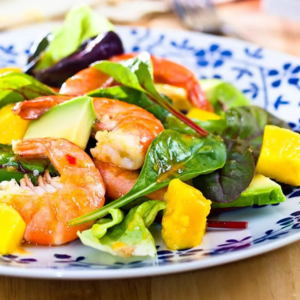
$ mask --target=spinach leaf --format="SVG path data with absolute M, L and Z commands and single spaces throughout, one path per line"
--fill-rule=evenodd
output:
M 201 174 L 206 174 L 214 171 L 224 166 L 226 159 L 226 148 L 221 138 L 217 136 L 209 135 L 206 137 L 198 137 L 186 134 L 181 134 L 172 130 L 163 130 L 151 144 L 148 150 L 142 170 L 136 183 L 132 189 L 127 194 L 115 201 L 91 213 L 71 221 L 69 225 L 76 225 L 103 217 L 108 213 L 109 209 L 115 208 L 119 208 L 142 196 L 146 195 L 167 186 L 172 179 L 178 178 L 184 181 L 194 178 Z
M 153 222 L 158 212 L 166 208 L 166 203 L 162 201 L 154 200 L 152 201 L 148 201 L 136 207 L 132 208 L 125 218 L 122 211 L 118 209 L 109 209 L 112 219 L 104 218 L 96 222 L 91 229 L 78 234 L 83 244 L 91 247 L 114 255 L 128 258 L 133 255 L 138 256 L 156 256 L 156 249 L 155 242 L 148 228 Z
M 0 108 L 7 104 L 20 102 L 24 100 L 30 100 L 41 96 L 48 95 L 54 95 L 55 93 L 48 87 L 42 84 L 38 81 L 32 77 L 22 73 L 11 72 L 0 76 Z
M 153 82 L 151 58 L 149 53 L 144 52 L 136 57 L 123 62 L 119 63 L 108 61 L 101 61 L 94 64 L 91 66 L 112 77 L 118 82 L 125 86 L 132 88 L 145 93 L 156 103 L 179 119 L 198 133 L 203 136 L 206 136 L 208 133 L 194 123 L 188 118 L 178 110 L 173 107 L 166 98 L 159 94 L 156 90 Z
M 114 27 L 107 19 L 96 13 L 87 5 L 82 5 L 71 9 L 67 15 L 63 25 L 55 28 L 52 33 L 53 37 L 48 47 L 42 56 L 36 67 L 36 71 L 48 68 L 52 66 L 62 59 L 75 52 L 84 41 L 103 32 L 114 30 Z
M 234 200 L 239 197 L 244 190 L 249 186 L 254 175 L 255 170 L 255 166 L 251 151 L 247 142 L 240 140 L 226 140 L 227 152 L 227 159 L 224 167 L 209 174 L 199 176 L 193 179 L 193 185 L 202 192 L 205 197 L 215 202 L 229 202 Z

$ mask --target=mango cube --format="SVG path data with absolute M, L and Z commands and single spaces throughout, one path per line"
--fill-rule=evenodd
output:
M 167 247 L 172 250 L 191 248 L 199 245 L 202 241 L 206 228 L 207 217 L 211 208 L 211 201 L 206 199 L 200 191 L 178 179 L 175 179 L 170 182 L 166 195 L 166 200 L 167 206 L 162 222 L 162 236 Z
M 197 108 L 193 108 L 188 112 L 187 117 L 194 119 L 201 120 L 199 121 L 217 120 L 221 119 L 221 117 L 216 114 L 212 112 L 207 111 Z
M 4 204 L 0 204 L 0 254 L 5 255 L 13 253 L 21 243 L 23 239 L 24 234 L 26 227 L 26 225 L 24 221 L 21 217 L 19 213 L 13 208 Z
M 256 172 L 280 182 L 295 186 L 300 186 L 300 135 L 290 130 L 271 125 L 267 125 L 264 131 L 263 142 L 261 151 L 256 168 Z
M 20 116 L 13 114 L 12 109 L 14 106 L 14 104 L 8 104 L 0 109 L 0 144 L 12 144 L 12 141 L 15 140 L 22 139 L 24 136 L 30 122 L 31 121 L 25 120 L 23 120 Z

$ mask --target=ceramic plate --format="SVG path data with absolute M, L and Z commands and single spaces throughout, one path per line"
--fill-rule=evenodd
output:
M 128 260 L 117 258 L 84 246 L 78 241 L 59 247 L 27 247 L 20 253 L 0 257 L 0 275 L 45 278 L 71 278 L 82 279 L 140 277 L 140 276 L 157 275 L 210 267 L 246 258 L 284 246 L 300 239 L 300 189 L 286 191 L 287 202 L 276 205 L 246 208 L 231 212 L 225 213 L 213 219 L 224 220 L 249 221 L 248 230 L 232 231 L 208 230 L 201 245 L 197 248 L 175 251 L 167 250 L 160 236 L 160 227 L 154 227 L 152 231 L 156 239 L 158 254 L 156 259 L 135 258 Z M 118 30 L 128 52 L 145 50 L 156 55 L 170 58 L 194 70 L 200 78 L 221 78 L 232 83 L 242 90 L 254 104 L 264 107 L 274 114 L 288 121 L 294 130 L 298 130 L 300 113 L 300 60 L 294 57 L 261 48 L 252 44 L 231 39 L 180 31 L 120 27 Z M 39 25 L 25 29 L 0 34 L 0 67 L 24 64 L 29 48 L 34 38 L 50 30 L 47 26 Z

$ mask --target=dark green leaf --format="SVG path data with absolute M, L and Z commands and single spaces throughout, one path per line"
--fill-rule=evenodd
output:
M 212 202 L 212 209 L 220 208 L 239 207 L 243 207 L 257 205 L 261 206 L 264 205 L 276 204 L 277 203 L 284 202 L 286 198 L 282 191 L 281 186 L 277 183 L 266 177 L 260 174 L 256 174 L 252 180 L 249 186 L 237 199 L 232 202 L 226 203 L 222 203 Z
M 254 175 L 255 169 L 255 165 L 248 142 L 232 140 L 226 140 L 227 152 L 227 159 L 224 167 L 212 173 L 204 175 L 201 175 L 193 179 L 194 186 L 202 192 L 205 197 L 215 202 L 229 202 L 234 200 L 239 197 L 244 190 L 248 187 Z
M 126 195 L 96 211 L 71 221 L 70 225 L 76 225 L 105 216 L 111 208 L 119 208 L 142 196 L 146 195 L 167 186 L 172 179 L 178 178 L 184 181 L 194 178 L 201 174 L 206 174 L 214 171 L 224 166 L 226 159 L 226 148 L 221 138 L 211 135 L 204 137 L 197 137 L 192 135 L 182 134 L 172 130 L 165 130 L 152 142 L 148 150 L 144 164 L 139 177 L 135 185 Z

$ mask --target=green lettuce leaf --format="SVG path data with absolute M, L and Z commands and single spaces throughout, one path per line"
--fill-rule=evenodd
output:
M 62 59 L 75 52 L 82 43 L 88 39 L 93 37 L 103 32 L 109 31 L 113 31 L 114 27 L 107 19 L 93 11 L 88 5 L 81 5 L 75 7 L 69 11 L 63 25 L 55 28 L 53 31 L 53 38 L 39 63 L 38 64 L 36 69 L 37 71 L 48 68 L 55 64 Z
M 165 209 L 166 203 L 162 201 L 154 200 L 150 201 L 147 201 L 138 206 L 131 209 L 125 217 L 122 211 L 118 209 L 109 209 L 110 218 L 101 219 L 95 223 L 91 229 L 78 234 L 83 244 L 102 251 L 107 252 L 113 255 L 129 258 L 131 256 L 156 256 L 156 249 L 155 242 L 148 228 L 153 222 L 158 212 Z
M 122 207 L 140 197 L 147 195 L 167 186 L 172 179 L 178 178 L 185 182 L 201 174 L 208 174 L 224 166 L 226 159 L 226 148 L 224 143 L 220 137 L 212 135 L 205 137 L 199 137 L 186 134 L 182 134 L 172 130 L 164 130 L 152 142 L 147 152 L 144 164 L 137 181 L 133 188 L 127 194 L 120 198 L 91 213 L 71 221 L 69 225 L 76 225 L 100 218 L 104 217 L 110 209 Z
M 12 72 L 10 73 L 6 73 L 0 76 L 0 108 L 8 104 L 20 102 L 26 100 L 30 100 L 42 96 L 49 95 L 53 95 L 55 94 L 50 88 L 43 84 L 38 81 L 32 77 L 22 73 Z
M 244 94 L 238 89 L 234 86 L 229 83 L 219 79 L 200 79 L 199 82 L 201 87 L 204 92 L 207 99 L 213 106 L 216 113 L 220 114 L 224 114 L 224 106 L 228 109 L 232 107 L 243 106 L 250 105 L 250 102 Z

